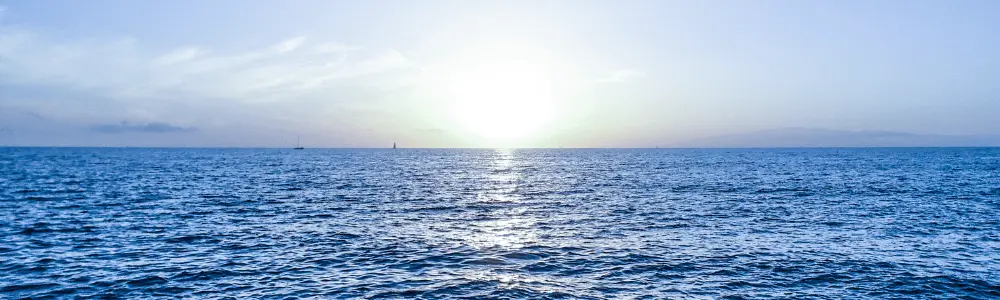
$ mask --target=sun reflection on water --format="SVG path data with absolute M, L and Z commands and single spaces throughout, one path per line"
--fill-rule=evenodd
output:
M 488 215 L 482 220 L 470 221 L 469 228 L 473 233 L 465 238 L 470 245 L 479 248 L 520 248 L 537 241 L 538 235 L 535 225 L 538 221 L 526 215 L 527 209 L 523 204 L 522 199 L 517 193 L 518 183 L 521 178 L 518 168 L 516 151 L 507 149 L 497 149 L 490 157 L 488 164 L 483 188 L 477 193 L 476 206 L 485 208 Z
M 498 248 L 512 249 L 521 248 L 537 241 L 538 234 L 534 228 L 536 221 L 529 219 L 522 218 L 520 219 L 514 219 L 483 221 L 475 222 L 471 223 L 472 234 L 466 237 L 466 241 L 472 246 L 479 248 Z
M 493 201 L 500 202 L 518 202 L 520 199 L 516 193 L 520 176 L 515 164 L 515 154 L 513 150 L 507 149 L 497 149 L 493 155 L 491 155 L 489 160 L 485 185 L 477 195 L 477 200 L 481 202 L 489 202 Z

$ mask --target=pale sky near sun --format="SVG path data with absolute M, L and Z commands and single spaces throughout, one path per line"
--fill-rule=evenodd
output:
M 1000 134 L 1000 1 L 764 1 L 233 1 L 0 1 L 0 145 L 109 146 L 203 146 L 284 147 L 293 145 L 298 135 L 306 147 L 389 147 L 394 141 L 404 147 L 650 147 L 701 137 L 774 128 L 793 127 L 969 135 Z

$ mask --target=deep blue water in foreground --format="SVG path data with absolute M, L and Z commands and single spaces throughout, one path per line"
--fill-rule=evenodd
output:
M 487 298 L 675 298 L 1000 299 L 1000 148 L 882 149 L 608 150 L 498 150 L 156 149 L 0 148 L 0 298 L 48 297 L 149 298 Z

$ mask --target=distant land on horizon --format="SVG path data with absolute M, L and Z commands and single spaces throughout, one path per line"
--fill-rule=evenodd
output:
M 666 147 L 723 148 L 769 148 L 818 147 L 995 147 L 1000 146 L 1000 135 L 935 135 L 885 131 L 856 131 L 810 128 L 779 128 L 742 133 L 731 134 L 690 140 L 678 143 L 670 144 Z

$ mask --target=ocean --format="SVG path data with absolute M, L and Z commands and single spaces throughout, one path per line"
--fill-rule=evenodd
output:
M 0 298 L 68 298 L 325 299 L 356 298 L 423 299 L 462 298 L 485 299 L 996 299 L 1000 297 L 1000 148 L 654 149 L 303 149 L 5 148 L 0 148 Z

